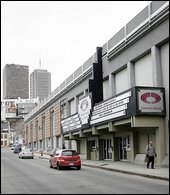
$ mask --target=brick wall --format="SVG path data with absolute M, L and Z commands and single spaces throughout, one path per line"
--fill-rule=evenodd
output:
M 32 123 L 32 129 L 33 127 L 32 132 L 32 137 L 33 141 L 36 141 L 36 133 L 35 124 L 35 120 L 33 119 L 31 123 Z
M 45 114 L 45 138 L 51 137 L 50 136 L 50 111 L 47 111 Z
M 57 101 L 54 107 L 54 115 L 55 125 L 54 123 L 55 127 L 55 135 L 57 136 L 61 135 L 61 131 L 60 116 L 60 105 L 59 101 Z
M 39 115 L 38 120 L 38 140 L 42 140 L 42 117 L 43 116 Z

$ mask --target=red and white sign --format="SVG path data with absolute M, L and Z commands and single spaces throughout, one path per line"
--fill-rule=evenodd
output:
M 139 106 L 139 110 L 141 110 L 141 112 L 156 112 L 158 113 L 163 111 L 164 110 L 163 101 L 163 92 L 162 94 L 161 90 L 145 89 L 141 89 L 138 93 L 138 100 Z

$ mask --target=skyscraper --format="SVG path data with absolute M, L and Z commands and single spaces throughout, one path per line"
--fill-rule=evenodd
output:
M 51 72 L 50 74 L 47 70 L 43 69 L 37 69 L 33 71 L 30 76 L 30 98 L 35 98 L 39 97 L 40 100 L 42 100 L 48 96 L 51 92 Z
M 19 97 L 24 99 L 29 98 L 29 66 L 24 65 L 12 64 L 6 64 L 3 70 L 3 98 L 6 99 L 16 99 Z

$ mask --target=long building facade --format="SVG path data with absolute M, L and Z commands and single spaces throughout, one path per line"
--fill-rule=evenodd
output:
M 91 57 L 52 92 L 51 95 L 42 102 L 30 113 L 25 118 L 24 132 L 26 145 L 36 150 L 42 148 L 45 150 L 60 147 L 64 141 L 67 148 L 76 148 L 83 159 L 100 160 L 123 161 L 143 163 L 146 161 L 145 148 L 151 138 L 155 146 L 157 154 L 156 163 L 162 165 L 169 157 L 169 1 L 153 1 L 128 23 L 116 34 L 101 47 L 97 47 L 95 52 Z

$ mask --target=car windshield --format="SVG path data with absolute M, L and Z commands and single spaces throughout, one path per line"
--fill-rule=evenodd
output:
M 23 149 L 22 152 L 31 152 L 30 149 Z
M 63 151 L 62 154 L 64 156 L 75 156 L 79 154 L 75 151 L 70 151 L 66 150 L 68 151 Z

